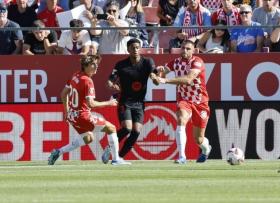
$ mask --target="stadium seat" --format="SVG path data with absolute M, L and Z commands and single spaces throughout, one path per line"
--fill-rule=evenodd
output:
M 169 29 L 165 30 L 162 30 L 159 34 L 159 47 L 164 49 L 167 50 L 169 49 L 169 42 L 171 39 L 176 37 L 176 30 L 174 29 Z
M 142 48 L 140 51 L 141 54 L 156 54 L 155 49 L 153 48 Z M 159 50 L 159 54 L 163 54 L 163 48 L 160 48 Z
M 173 54 L 180 54 L 181 52 L 181 48 L 171 48 L 170 53 Z M 199 53 L 199 49 L 197 48 L 194 49 L 194 54 L 198 54 Z
M 262 52 L 267 53 L 271 52 L 270 51 L 270 48 L 268 47 L 262 47 Z
M 171 48 L 170 53 L 173 54 L 180 54 L 181 52 L 181 48 Z
M 154 26 L 159 24 L 159 19 L 157 15 L 157 7 L 154 7 L 147 6 L 143 7 L 143 8 L 145 16 L 145 20 L 147 25 L 151 25 Z
M 158 7 L 159 0 L 149 0 L 149 2 L 148 6 L 151 7 Z

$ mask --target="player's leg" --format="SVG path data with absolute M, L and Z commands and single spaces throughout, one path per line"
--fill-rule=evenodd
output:
M 193 124 L 193 134 L 196 142 L 199 146 L 201 150 L 201 154 L 199 156 L 197 160 L 198 163 L 201 163 L 206 161 L 211 151 L 211 145 L 209 145 L 209 141 L 205 136 L 205 132 L 209 117 L 210 111 L 209 107 L 207 103 L 203 103 L 203 104 L 193 106 L 193 114 L 192 118 Z
M 48 165 L 54 165 L 56 161 L 59 157 L 60 156 L 65 153 L 72 151 L 80 147 L 90 143 L 93 141 L 93 133 L 91 132 L 86 132 L 77 136 L 68 144 L 58 149 L 54 149 L 51 153 L 51 154 L 48 159 Z
M 124 144 L 122 149 L 121 149 L 119 154 L 121 158 L 122 157 L 126 157 L 124 156 L 131 150 L 138 138 L 139 137 L 141 128 L 142 128 L 142 124 L 137 122 L 135 123 L 133 123 L 133 128 L 131 132 L 129 137 L 126 140 Z
M 102 132 L 104 132 L 108 134 L 108 140 L 110 148 L 106 148 L 102 156 L 102 160 L 104 164 L 108 163 L 110 155 L 110 151 L 112 155 L 112 164 L 115 165 L 126 164 L 130 164 L 130 163 L 123 160 L 119 157 L 119 144 L 115 126 L 109 122 L 107 120 L 105 123 L 104 129 L 103 127 Z
M 199 146 L 201 149 L 201 154 L 200 154 L 198 159 L 197 160 L 198 163 L 201 163 L 206 161 L 210 153 L 212 148 L 210 144 L 209 145 L 209 141 L 205 136 L 205 128 L 201 128 L 193 126 L 193 133 L 195 137 L 196 142 Z
M 186 158 L 185 149 L 187 140 L 186 129 L 186 125 L 188 122 L 192 114 L 188 103 L 184 101 L 180 101 L 178 104 L 178 108 L 176 113 L 177 117 L 177 124 L 176 133 L 175 135 L 177 147 L 179 153 L 179 157 L 176 161 L 175 159 L 175 163 L 182 164 L 186 163 Z
M 135 103 L 133 107 L 132 109 L 131 107 L 131 113 L 133 125 L 132 130 L 129 137 L 126 140 L 121 150 L 120 151 L 120 157 L 124 157 L 132 148 L 137 140 L 140 134 L 140 131 L 143 125 L 144 117 L 144 104 L 142 103 Z
M 118 116 L 119 120 L 121 123 L 121 128 L 117 131 L 117 135 L 118 137 L 119 143 L 129 134 L 130 134 L 132 127 L 132 120 L 130 108 L 127 108 L 124 104 L 120 104 L 118 107 Z

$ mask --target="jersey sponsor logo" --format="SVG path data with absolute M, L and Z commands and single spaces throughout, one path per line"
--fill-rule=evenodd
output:
M 208 116 L 206 111 L 201 111 L 200 113 L 200 117 L 203 119 L 207 119 Z
M 175 137 L 176 125 L 176 114 L 170 109 L 166 107 L 154 105 L 155 106 L 150 106 L 146 107 L 145 112 L 145 118 L 143 126 L 141 130 L 140 135 L 131 152 L 139 159 L 157 159 L 161 156 L 161 159 L 174 159 L 177 153 L 176 141 Z
M 133 91 L 140 91 L 142 88 L 142 83 L 138 81 L 132 83 L 132 87 Z

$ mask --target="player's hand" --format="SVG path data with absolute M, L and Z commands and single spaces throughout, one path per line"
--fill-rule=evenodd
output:
M 159 80 L 156 74 L 155 73 L 151 73 L 150 76 L 150 77 L 155 85 L 159 85 Z
M 112 84 L 114 85 L 110 86 L 111 89 L 116 91 L 120 91 L 120 86 L 117 84 Z
M 160 84 L 166 84 L 166 80 L 168 79 L 159 77 L 158 79 Z
M 116 99 L 113 99 L 109 100 L 109 105 L 112 106 L 117 106 L 118 105 L 118 101 Z

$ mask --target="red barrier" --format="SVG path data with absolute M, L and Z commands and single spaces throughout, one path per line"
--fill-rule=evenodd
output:
M 279 53 L 255 53 L 251 54 L 219 54 L 199 55 L 205 60 L 207 71 L 207 85 L 211 101 L 236 101 L 251 100 L 255 101 L 260 100 L 266 101 L 273 100 L 280 100 L 280 93 L 279 82 L 280 76 L 279 57 Z M 60 101 L 59 95 L 67 80 L 75 71 L 79 69 L 79 56 L 0 56 L 0 103 L 11 102 L 22 102 L 26 103 L 33 102 L 53 102 Z M 100 68 L 94 79 L 98 100 L 104 100 L 109 98 L 111 93 L 105 86 L 108 77 L 117 61 L 128 56 L 124 55 L 104 55 Z M 174 90 L 174 87 L 169 90 L 162 86 L 156 87 L 150 86 L 151 90 L 148 94 L 152 94 L 151 99 L 155 100 L 158 95 L 154 95 L 154 90 L 159 89 L 160 95 L 158 98 L 165 98 L 165 96 Z M 156 65 L 162 65 L 174 58 L 176 55 L 150 55 L 155 61 Z M 175 96 L 168 100 L 175 101 Z

